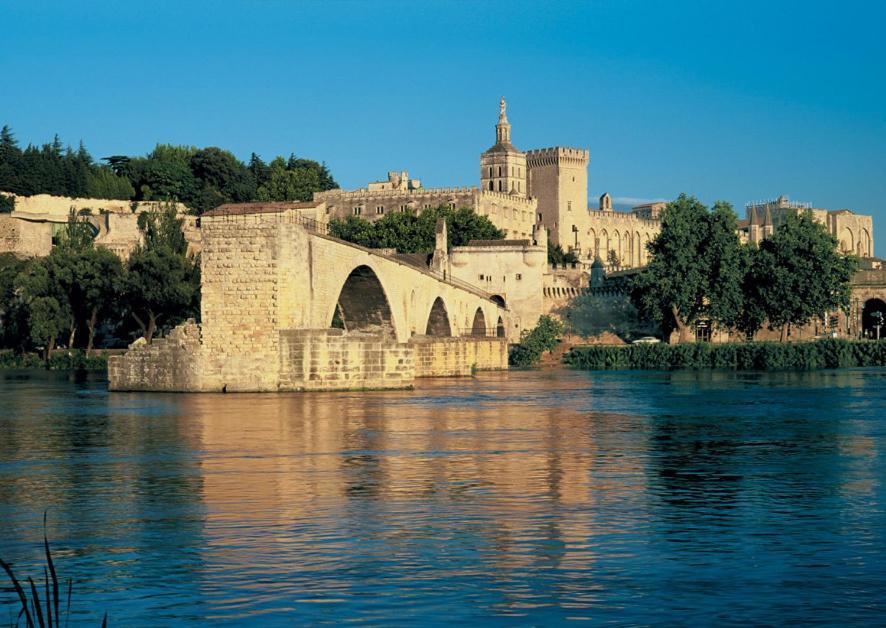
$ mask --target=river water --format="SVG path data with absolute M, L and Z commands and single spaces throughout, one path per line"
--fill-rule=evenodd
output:
M 48 533 L 61 579 L 73 578 L 72 623 L 98 623 L 106 610 L 112 625 L 145 626 L 218 623 L 276 625 L 350 621 L 378 624 L 484 623 L 498 625 L 547 625 L 568 620 L 621 624 L 727 624 L 812 622 L 870 625 L 886 621 L 886 369 L 763 374 L 540 371 L 482 374 L 475 378 L 423 380 L 415 391 L 319 394 L 209 395 L 108 393 L 104 380 L 38 372 L 0 372 L 0 555 L 22 575 L 42 576 L 42 515 L 48 510 Z M 17 610 L 8 589 L 0 590 L 0 624 L 7 624 Z

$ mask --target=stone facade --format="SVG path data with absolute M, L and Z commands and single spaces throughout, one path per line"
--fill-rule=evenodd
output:
M 0 214 L 0 253 L 12 253 L 21 257 L 46 256 L 51 251 L 53 230 L 50 223 L 25 220 L 20 219 L 12 214 Z
M 813 219 L 825 225 L 830 233 L 836 237 L 843 252 L 852 253 L 861 258 L 872 258 L 874 250 L 872 216 L 857 214 L 847 209 L 831 210 L 813 207 L 811 203 L 793 202 L 783 195 L 773 200 L 748 203 L 746 207 L 747 218 L 739 224 L 741 238 L 743 242 L 758 243 L 771 235 L 786 222 L 788 215 L 810 211 Z
M 507 336 L 518 341 L 523 331 L 532 329 L 536 324 L 543 310 L 542 299 L 542 278 L 547 265 L 547 232 L 538 224 L 532 240 L 473 241 L 466 246 L 452 248 L 449 252 L 449 265 L 452 276 L 463 281 L 476 285 L 500 300 L 512 312 L 511 324 Z
M 91 225 L 95 235 L 95 245 L 108 248 L 125 260 L 142 239 L 142 235 L 138 227 L 138 217 L 141 213 L 160 210 L 168 204 L 157 202 L 134 202 L 112 199 L 91 199 L 54 196 L 43 194 L 28 197 L 1 192 L 1 194 L 15 198 L 15 208 L 12 213 L 0 216 L 0 253 L 9 252 L 21 257 L 41 256 L 48 255 L 52 249 L 54 236 L 63 229 L 72 210 Z M 174 204 L 183 220 L 183 231 L 188 243 L 188 253 L 193 256 L 200 251 L 201 238 L 197 217 L 188 214 L 184 204 Z

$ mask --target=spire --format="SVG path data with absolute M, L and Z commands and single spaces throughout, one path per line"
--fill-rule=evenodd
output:
M 773 226 L 772 216 L 768 203 L 765 210 L 764 221 L 763 226 Z
M 504 97 L 501 97 L 500 102 L 500 112 L 498 124 L 496 126 L 496 137 L 497 143 L 504 144 L 510 143 L 510 126 L 506 114 L 506 102 Z
M 749 226 L 758 226 L 758 215 L 756 210 L 756 206 L 752 205 L 750 209 L 749 216 Z

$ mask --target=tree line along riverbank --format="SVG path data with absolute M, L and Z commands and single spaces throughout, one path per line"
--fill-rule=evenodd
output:
M 117 351 L 108 352 L 99 350 L 88 355 L 82 350 L 63 350 L 54 352 L 49 356 L 48 360 L 36 353 L 17 353 L 11 350 L 0 351 L 0 369 L 44 369 L 62 371 L 97 371 L 106 372 L 108 355 L 121 352 Z
M 684 369 L 771 370 L 803 370 L 886 366 L 886 340 L 859 340 L 825 339 L 816 341 L 791 343 L 760 342 L 715 344 L 703 343 L 681 344 L 638 344 L 622 346 L 600 345 L 573 347 L 565 354 L 563 362 L 568 367 L 589 370 L 661 370 Z

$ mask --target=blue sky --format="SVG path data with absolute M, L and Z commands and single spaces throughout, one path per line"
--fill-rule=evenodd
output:
M 478 154 L 493 143 L 499 95 L 508 98 L 513 142 L 522 149 L 568 144 L 590 149 L 590 198 L 607 191 L 615 198 L 668 199 L 685 190 L 708 202 L 728 199 L 742 215 L 745 201 L 784 195 L 831 209 L 845 207 L 875 216 L 875 251 L 884 256 L 886 236 L 886 2 L 634 2 L 359 2 L 347 0 L 223 2 L 53 2 L 5 0 L 0 5 L 0 123 L 10 123 L 22 143 L 47 141 L 55 132 L 72 145 L 83 139 L 94 156 L 146 153 L 158 142 L 222 146 L 245 160 L 253 150 L 267 158 L 291 152 L 326 162 L 342 187 L 355 188 L 394 169 L 407 169 L 427 185 L 478 185 Z

